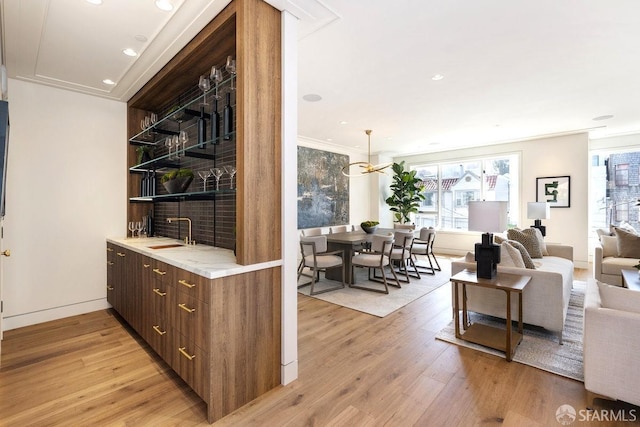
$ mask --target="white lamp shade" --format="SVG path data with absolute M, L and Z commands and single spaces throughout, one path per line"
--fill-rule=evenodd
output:
M 504 201 L 470 201 L 468 206 L 469 208 L 469 215 L 468 230 L 492 233 L 495 232 L 503 232 L 507 227 L 507 218 L 508 202 Z
M 528 202 L 527 209 L 527 219 L 550 219 L 550 204 L 545 202 Z

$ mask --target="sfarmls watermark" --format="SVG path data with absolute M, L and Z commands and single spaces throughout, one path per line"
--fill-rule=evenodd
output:
M 577 411 L 570 405 L 565 404 L 560 406 L 556 412 L 556 420 L 562 425 L 570 425 L 577 421 L 581 422 L 604 421 L 633 422 L 638 420 L 637 409 L 631 409 L 627 410 L 623 409 L 598 409 L 594 410 L 582 409 Z

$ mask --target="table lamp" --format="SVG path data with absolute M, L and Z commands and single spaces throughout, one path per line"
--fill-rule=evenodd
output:
M 497 273 L 497 265 L 500 261 L 500 246 L 493 243 L 493 232 L 501 232 L 505 230 L 507 225 L 507 212 L 508 202 L 504 201 L 469 201 L 469 231 L 483 231 L 481 243 L 475 243 L 475 259 L 477 263 L 477 278 L 494 279 Z
M 546 236 L 546 226 L 542 226 L 541 221 L 543 219 L 550 219 L 550 204 L 545 202 L 528 202 L 527 209 L 527 218 L 535 220 L 532 228 L 536 228 L 540 230 L 542 236 Z

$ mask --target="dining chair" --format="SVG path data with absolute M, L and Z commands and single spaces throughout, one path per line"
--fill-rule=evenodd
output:
M 331 226 L 329 230 L 329 232 L 330 234 L 346 232 L 348 231 L 347 226 L 348 225 L 340 225 L 338 226 Z
M 320 228 L 311 228 L 309 229 L 305 229 L 301 230 L 302 234 L 302 236 L 308 237 L 311 236 L 318 236 L 322 234 L 322 229 Z
M 408 284 L 410 280 L 410 276 L 420 279 L 420 275 L 412 258 L 411 251 L 415 237 L 412 230 L 404 229 L 399 229 L 394 232 L 394 246 L 390 255 L 391 264 L 397 266 L 397 274 L 403 276 L 405 279 L 397 279 L 400 281 Z
M 415 230 L 415 224 L 404 224 L 394 223 L 393 226 L 394 229 L 400 229 L 411 230 Z
M 374 292 L 389 294 L 389 282 L 384 271 L 385 267 L 389 267 L 394 278 L 395 284 L 390 285 L 400 287 L 396 274 L 390 263 L 390 255 L 393 248 L 394 235 L 389 235 L 385 236 L 379 235 L 371 235 L 371 245 L 370 249 L 363 250 L 354 254 L 351 259 L 352 265 L 352 271 L 351 276 L 354 277 L 354 267 L 363 268 L 368 269 L 368 278 L 370 281 L 379 282 L 384 284 L 384 289 L 378 289 L 360 285 L 354 283 L 349 285 L 350 287 Z M 375 269 L 379 269 L 381 273 L 381 280 L 372 276 L 372 270 L 375 274 Z
M 414 240 L 411 252 L 413 257 L 414 265 L 417 267 L 418 271 L 429 274 L 434 275 L 436 271 L 442 271 L 436 257 L 433 252 L 433 246 L 436 235 L 436 230 L 431 227 L 424 227 L 420 229 L 420 233 L 418 238 Z M 426 257 L 429 264 L 428 266 L 418 262 L 417 255 L 422 255 Z M 434 268 L 434 261 L 436 266 Z
M 327 251 L 327 237 L 324 235 L 317 236 L 301 237 L 300 244 L 302 259 L 298 269 L 298 281 L 301 276 L 310 277 L 311 281 L 306 283 L 298 284 L 298 288 L 310 285 L 310 295 L 314 295 L 334 290 L 345 288 L 345 280 L 344 253 L 342 250 L 334 251 Z M 331 268 L 341 268 L 342 276 L 342 281 L 340 285 L 326 287 L 320 290 L 316 291 L 315 286 L 319 280 L 319 275 L 320 271 L 325 271 Z M 303 273 L 304 268 L 309 268 L 312 274 L 307 274 Z

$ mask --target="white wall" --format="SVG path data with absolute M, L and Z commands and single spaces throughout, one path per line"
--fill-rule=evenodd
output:
M 105 236 L 122 236 L 126 226 L 126 104 L 12 79 L 9 83 L 10 126 L 6 208 L 3 247 L 11 250 L 11 256 L 3 261 L 4 330 L 109 307 L 106 301 L 106 265 Z
M 551 176 L 571 176 L 570 208 L 556 208 L 551 210 L 551 218 L 542 222 L 547 228 L 546 241 L 572 245 L 574 249 L 574 262 L 577 268 L 588 268 L 588 190 L 589 150 L 588 134 L 583 133 L 565 136 L 545 138 L 468 149 L 394 158 L 398 162 L 404 160 L 409 165 L 462 160 L 472 157 L 515 153 L 521 156 L 520 207 L 520 227 L 527 227 L 533 221 L 526 218 L 526 202 L 536 201 L 536 178 Z M 447 253 L 463 254 L 472 249 L 474 243 L 478 241 L 480 234 L 468 232 L 439 232 L 434 249 Z

